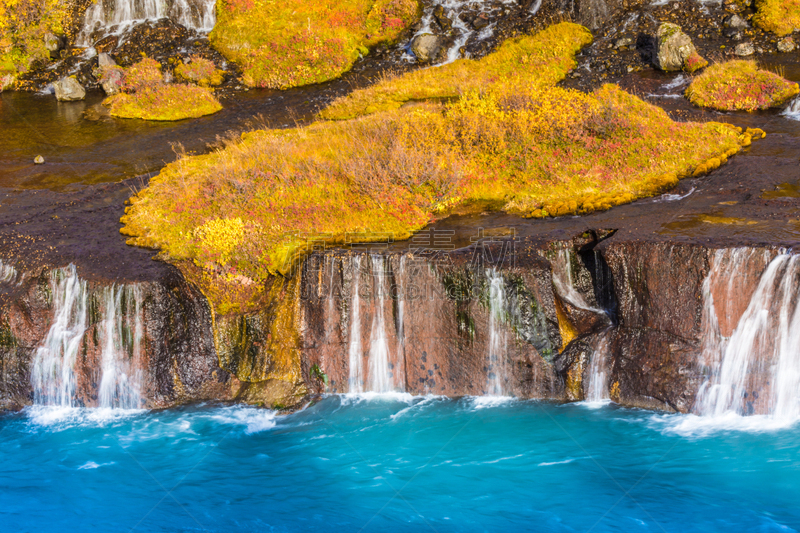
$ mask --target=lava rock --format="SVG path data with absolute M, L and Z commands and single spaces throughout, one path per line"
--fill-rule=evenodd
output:
M 755 49 L 752 43 L 741 43 L 736 46 L 734 52 L 736 56 L 743 57 L 749 56 L 755 54 Z
M 656 34 L 656 39 L 655 62 L 657 67 L 665 71 L 674 71 L 681 70 L 689 57 L 697 53 L 696 49 L 692 42 L 691 38 L 681 30 L 680 26 L 670 23 L 662 23 L 659 27 Z
M 452 30 L 452 21 L 446 14 L 444 9 L 442 5 L 437 5 L 433 12 L 433 15 L 442 30 L 446 32 Z
M 736 14 L 734 14 L 725 18 L 724 25 L 729 28 L 742 29 L 748 28 L 749 26 L 748 24 L 743 18 Z
M 474 18 L 471 22 L 472 27 L 476 30 L 481 30 L 488 26 L 490 22 L 489 22 L 488 18 L 485 14 L 481 13 Z
M 39 165 L 43 164 L 45 163 L 45 159 L 41 155 L 37 155 L 34 159 L 34 164 Z
M 60 101 L 72 101 L 83 100 L 86 94 L 85 90 L 75 78 L 71 77 L 65 77 L 54 83 L 55 94 L 57 99 Z
M 102 52 L 98 56 L 98 65 L 101 69 L 107 67 L 116 66 L 116 63 L 108 53 Z
M 793 51 L 797 48 L 794 40 L 790 35 L 778 41 L 777 48 L 779 52 L 788 53 Z
M 433 61 L 437 56 L 441 48 L 441 39 L 435 35 L 429 34 L 423 34 L 414 38 L 411 44 L 411 50 L 412 52 L 420 63 L 427 63 Z

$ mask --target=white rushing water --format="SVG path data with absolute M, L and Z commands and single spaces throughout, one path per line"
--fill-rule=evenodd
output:
M 78 277 L 75 265 L 52 271 L 50 277 L 53 313 L 51 326 L 45 339 L 36 351 L 31 379 L 34 390 L 34 403 L 41 406 L 75 407 L 77 382 L 76 367 L 78 353 L 84 345 L 84 338 L 89 326 L 89 293 L 86 282 Z M 141 359 L 143 331 L 141 290 L 136 284 L 104 288 L 99 306 L 99 320 L 96 325 L 101 354 L 100 382 L 98 393 L 98 407 L 133 409 L 141 407 Z
M 16 269 L 12 266 L 4 263 L 0 260 L 0 283 L 5 284 L 12 284 L 18 282 L 18 273 Z
M 357 255 L 352 259 L 352 282 L 350 320 L 350 333 L 348 353 L 349 359 L 349 393 L 360 393 L 364 392 L 363 360 L 361 338 L 360 294 L 359 296 L 361 271 L 360 267 L 361 261 L 361 256 Z
M 609 395 L 608 378 L 610 373 L 608 368 L 609 360 L 609 344 L 608 335 L 604 334 L 599 338 L 593 351 L 588 372 L 588 381 L 585 400 L 590 403 L 604 403 L 609 400 Z
M 489 15 L 494 8 L 493 3 L 486 0 L 445 0 L 433 3 L 425 8 L 421 21 L 421 28 L 412 36 L 411 41 L 417 36 L 434 33 L 433 28 L 437 23 L 434 16 L 434 11 L 438 5 L 442 7 L 446 16 L 452 23 L 453 33 L 455 37 L 452 43 L 448 48 L 446 58 L 441 64 L 448 64 L 462 57 L 461 50 L 474 35 L 477 41 L 485 40 L 493 36 L 495 23 L 491 23 L 480 29 L 474 29 L 472 25 L 461 18 L 463 15 L 466 19 L 467 13 Z M 535 14 L 541 6 L 541 0 L 537 0 L 532 4 L 531 13 Z M 515 0 L 501 0 L 502 4 L 511 6 L 516 4 Z
M 104 289 L 104 316 L 100 324 L 100 337 L 102 344 L 102 376 L 99 392 L 99 407 L 111 408 L 134 409 L 141 407 L 141 398 L 140 394 L 142 377 L 141 368 L 141 346 L 143 334 L 141 292 L 138 285 L 123 285 Z
M 792 120 L 796 120 L 800 121 L 800 97 L 797 97 L 791 102 L 781 114 Z
M 800 305 L 800 256 L 782 252 L 771 260 L 764 270 L 743 314 L 729 337 L 723 335 L 720 327 L 719 302 L 714 302 L 712 284 L 721 280 L 728 280 L 722 291 L 724 297 L 732 299 L 741 297 L 742 285 L 740 280 L 765 262 L 764 252 L 740 249 L 719 251 L 714 258 L 714 265 L 704 285 L 704 362 L 709 371 L 708 379 L 699 392 L 695 410 L 700 415 L 717 418 L 733 415 L 766 415 L 774 420 L 790 422 L 800 418 Z
M 79 46 L 91 46 L 93 42 L 109 35 L 120 35 L 130 30 L 136 25 L 145 22 L 168 18 L 185 27 L 203 33 L 211 32 L 216 22 L 215 0 L 112 0 L 107 2 L 96 0 L 86 11 L 83 26 L 76 41 Z
M 369 365 L 370 385 L 370 392 L 388 392 L 393 390 L 393 381 L 390 375 L 389 364 L 389 347 L 387 338 L 384 307 L 386 290 L 385 285 L 385 260 L 383 256 L 371 255 L 373 280 L 373 303 L 375 311 L 373 319 L 370 337 Z
M 68 267 L 52 271 L 50 275 L 50 286 L 53 310 L 53 321 L 44 342 L 36 351 L 31 379 L 34 389 L 34 400 L 36 404 L 73 407 L 76 384 L 74 366 L 87 324 L 87 291 L 86 282 L 79 279 L 74 264 Z
M 489 349 L 488 356 L 490 367 L 487 386 L 489 395 L 496 396 L 502 396 L 506 394 L 504 383 L 506 376 L 505 360 L 507 348 L 506 332 L 503 328 L 506 298 L 503 278 L 495 268 L 486 269 L 486 275 L 489 282 Z
M 574 275 L 572 266 L 570 250 L 563 248 L 558 250 L 555 259 L 552 263 L 552 276 L 555 288 L 561 298 L 565 300 L 573 306 L 577 308 L 601 314 L 606 312 L 602 309 L 596 308 L 590 305 L 580 293 L 576 289 L 574 283 Z

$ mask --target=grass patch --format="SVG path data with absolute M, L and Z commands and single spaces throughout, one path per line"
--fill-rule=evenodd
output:
M 530 217 L 591 213 L 674 187 L 680 177 L 716 168 L 748 142 L 753 134 L 726 124 L 676 123 L 663 111 L 609 84 L 590 94 L 554 87 L 588 32 L 578 25 L 563 23 L 537 35 L 517 39 L 481 61 L 457 63 L 483 80 L 480 90 L 469 82 L 463 95 L 446 102 L 436 99 L 397 111 L 394 96 L 386 97 L 390 109 L 347 120 L 318 122 L 302 128 L 251 132 L 214 153 L 183 158 L 169 165 L 133 198 L 122 219 L 129 244 L 160 248 L 165 259 L 192 262 L 222 279 L 247 284 L 272 274 L 285 274 L 308 249 L 325 245 L 407 238 L 436 218 L 452 213 L 495 209 Z M 397 95 L 410 85 L 407 76 L 383 83 L 379 95 Z M 440 73 L 451 84 L 453 70 L 432 68 L 430 76 Z M 503 65 L 486 75 L 479 65 Z M 548 75 L 549 84 L 530 81 Z
M 491 85 L 498 85 L 498 80 L 511 84 L 524 84 L 536 87 L 546 87 L 554 85 L 576 66 L 574 54 L 592 41 L 592 35 L 587 29 L 573 24 L 559 24 L 549 27 L 538 34 L 536 38 L 525 36 L 505 41 L 495 52 L 479 60 L 461 59 L 441 67 L 419 70 L 400 76 L 388 77 L 373 86 L 356 91 L 335 101 L 319 115 L 323 118 L 335 120 L 348 119 L 380 111 L 396 109 L 411 101 L 455 99 L 466 92 Z
M 320 0 L 314 3 L 303 0 L 284 0 L 277 2 L 266 0 L 221 0 L 217 7 L 217 22 L 210 36 L 212 44 L 229 59 L 240 65 L 244 71 L 243 81 L 249 86 L 282 89 L 326 81 L 337 77 L 349 70 L 360 54 L 366 54 L 369 47 L 382 43 L 393 43 L 406 28 L 421 16 L 421 7 L 417 0 Z
M 754 23 L 763 29 L 774 33 L 781 37 L 800 29 L 800 0 L 756 0 L 757 12 L 753 18 Z
M 181 63 L 175 67 L 174 71 L 177 77 L 184 81 L 197 84 L 202 87 L 217 86 L 222 84 L 224 79 L 224 71 L 217 69 L 213 62 L 199 56 L 190 56 L 190 63 Z
M 215 113 L 223 108 L 210 90 L 204 87 L 180 84 L 168 84 L 163 81 L 160 64 L 153 59 L 146 58 L 124 70 L 123 92 L 109 97 L 105 102 L 110 108 L 110 115 L 120 118 L 133 118 L 158 121 L 173 121 L 204 116 Z
M 33 62 L 40 60 L 49 60 L 49 54 L 44 45 L 44 37 L 46 33 L 63 34 L 70 23 L 71 12 L 66 2 L 55 0 L 0 0 L 0 76 L 11 74 L 15 76 L 28 70 Z
M 732 60 L 727 62 L 713 65 L 700 75 L 695 78 L 686 90 L 686 96 L 694 105 L 722 110 L 742 110 L 751 112 L 779 106 L 800 92 L 798 84 L 789 81 L 774 73 L 758 68 L 756 62 L 751 60 Z

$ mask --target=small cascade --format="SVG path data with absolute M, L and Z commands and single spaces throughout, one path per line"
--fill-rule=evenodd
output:
M 725 250 L 716 254 L 713 266 L 704 284 L 704 362 L 710 375 L 698 393 L 695 409 L 698 414 L 716 417 L 730 414 L 743 415 L 768 415 L 778 420 L 791 421 L 800 417 L 800 301 L 800 256 L 782 253 L 773 258 L 764 270 L 746 307 L 729 337 L 724 335 L 722 325 L 729 316 L 733 304 L 714 300 L 712 286 L 722 280 L 729 280 L 721 295 L 735 302 L 742 294 L 740 283 L 736 283 L 764 263 L 763 253 L 742 249 L 731 252 Z M 724 306 L 728 310 L 719 312 Z
M 791 119 L 800 121 L 800 97 L 798 97 L 793 100 L 781 114 Z
M 86 282 L 79 279 L 74 264 L 68 267 L 52 271 L 50 275 L 50 286 L 54 313 L 53 322 L 43 344 L 36 350 L 32 375 L 32 382 L 34 390 L 34 400 L 36 404 L 69 407 L 73 406 L 76 387 L 74 368 L 76 359 L 87 325 L 87 289 Z
M 504 384 L 507 377 L 505 359 L 507 348 L 506 331 L 501 327 L 505 320 L 506 298 L 503 278 L 495 268 L 486 269 L 486 275 L 489 282 L 489 348 L 488 356 L 489 362 L 488 386 L 488 395 L 499 396 L 505 396 Z
M 433 29 L 437 23 L 434 12 L 437 8 L 441 7 L 445 16 L 451 21 L 453 38 L 449 44 L 445 61 L 440 64 L 450 63 L 462 57 L 462 49 L 474 36 L 477 41 L 483 41 L 493 36 L 495 23 L 489 23 L 484 26 L 472 23 L 473 17 L 488 16 L 498 5 L 486 0 L 444 0 L 427 6 L 424 11 L 420 29 L 412 36 L 411 41 L 419 35 L 435 33 Z M 534 15 L 541 5 L 541 0 L 536 0 L 531 10 Z M 502 4 L 511 6 L 517 3 L 513 0 L 500 0 Z
M 124 285 L 107 288 L 103 290 L 104 310 L 104 317 L 99 325 L 102 348 L 102 377 L 99 390 L 99 406 L 105 408 L 135 409 L 141 407 L 141 398 L 140 394 L 142 378 L 141 363 L 142 354 L 141 349 L 143 334 L 141 290 L 138 285 Z
M 585 300 L 584 296 L 577 291 L 575 287 L 570 251 L 566 247 L 558 250 L 555 260 L 553 261 L 552 274 L 554 285 L 560 297 L 575 307 L 581 309 L 595 313 L 604 314 L 605 310 L 593 307 Z
M 129 31 L 136 25 L 148 21 L 154 21 L 164 18 L 168 18 L 185 27 L 203 33 L 211 32 L 216 22 L 215 0 L 168 0 L 164 2 L 157 0 L 97 0 L 86 10 L 83 26 L 76 41 L 77 46 L 90 46 L 98 40 L 110 35 L 120 35 Z
M 388 392 L 393 390 L 393 382 L 389 367 L 389 349 L 386 331 L 384 306 L 385 302 L 385 278 L 384 257 L 379 255 L 372 255 L 373 291 L 373 302 L 375 310 L 371 329 L 369 359 L 370 390 L 374 392 Z
M 0 283 L 5 284 L 12 284 L 17 283 L 18 279 L 18 273 L 14 267 L 10 265 L 7 265 L 0 261 Z
M 600 403 L 609 400 L 609 393 L 608 380 L 610 372 L 608 367 L 609 359 L 609 342 L 608 335 L 602 334 L 594 347 L 588 371 L 588 380 L 585 398 L 586 401 L 592 403 Z
M 350 320 L 350 335 L 348 352 L 349 358 L 349 392 L 354 393 L 359 393 L 364 392 L 363 359 L 361 337 L 360 294 L 359 296 L 361 271 L 361 256 L 357 255 L 352 259 L 352 286 Z

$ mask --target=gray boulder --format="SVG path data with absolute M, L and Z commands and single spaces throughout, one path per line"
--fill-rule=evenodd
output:
M 438 55 L 441 48 L 441 39 L 435 35 L 429 34 L 423 34 L 415 37 L 411 44 L 411 50 L 414 54 L 418 62 L 423 63 L 427 63 L 433 61 Z
M 741 17 L 737 14 L 733 14 L 725 19 L 724 24 L 726 27 L 738 29 L 744 29 L 749 27 L 748 23 Z
M 124 77 L 123 72 L 119 69 L 109 69 L 104 72 L 100 82 L 101 86 L 106 94 L 109 96 L 120 92 L 122 86 L 124 81 Z
M 736 46 L 734 52 L 736 56 L 742 57 L 746 57 L 755 54 L 755 49 L 753 44 L 748 42 L 749 43 L 741 43 Z
M 116 62 L 113 59 L 108 53 L 103 52 L 98 55 L 98 65 L 101 69 L 107 67 L 116 66 Z
M 656 34 L 656 55 L 655 62 L 657 67 L 665 71 L 676 71 L 682 69 L 687 58 L 696 52 L 696 49 L 688 35 L 684 33 L 678 25 L 670 23 L 662 23 L 659 27 Z
M 52 54 L 59 51 L 63 46 L 63 41 L 61 38 L 50 32 L 49 32 L 44 35 L 44 45 L 47 50 Z
M 85 90 L 75 78 L 71 77 L 65 77 L 54 83 L 54 87 L 56 98 L 60 101 L 75 101 L 84 99 L 86 94 Z

